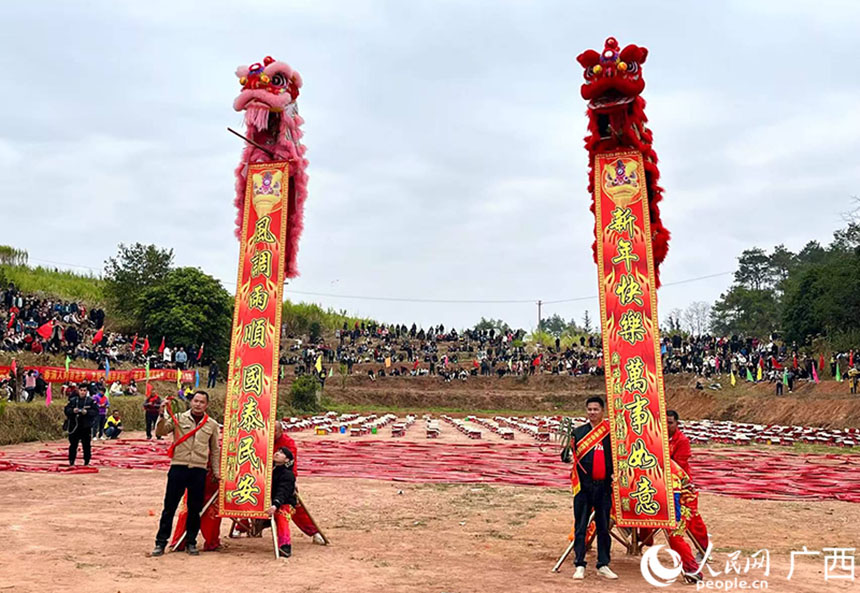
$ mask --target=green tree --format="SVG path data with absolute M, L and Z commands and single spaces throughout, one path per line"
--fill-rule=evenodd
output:
M 549 333 L 555 337 L 559 337 L 564 333 L 568 326 L 567 322 L 557 313 L 546 319 L 542 319 L 537 331 Z
M 106 259 L 104 272 L 105 276 L 104 292 L 113 313 L 118 314 L 133 325 L 138 325 L 141 315 L 141 297 L 148 289 L 161 283 L 171 271 L 173 262 L 173 249 L 159 249 L 154 245 L 145 245 L 138 243 L 129 246 L 119 243 L 117 256 Z
M 582 330 L 588 335 L 592 334 L 595 328 L 593 326 L 591 318 L 588 310 L 585 310 L 583 318 L 583 325 Z
M 740 285 L 736 285 L 718 298 L 712 310 L 711 321 L 712 331 L 719 335 L 743 334 L 751 336 L 766 336 L 779 328 L 778 302 L 774 289 L 754 289 Z
M 768 288 L 772 285 L 773 275 L 770 264 L 770 259 L 763 249 L 757 248 L 753 248 L 743 251 L 738 259 L 738 268 L 734 275 L 734 280 L 736 284 L 749 289 L 758 290 Z
M 320 399 L 319 395 L 320 383 L 319 379 L 313 374 L 305 374 L 296 378 L 290 387 L 291 406 L 296 411 L 308 413 L 317 412 L 320 408 Z
M 772 254 L 769 257 L 770 274 L 775 283 L 775 287 L 782 292 L 784 285 L 790 274 L 797 264 L 795 255 L 782 244 L 775 246 Z
M 309 330 L 309 339 L 310 343 L 314 344 L 318 342 L 321 336 L 322 332 L 322 327 L 320 322 L 315 320 L 310 323 Z
M 508 323 L 507 323 L 501 319 L 486 319 L 482 316 L 481 320 L 473 327 L 477 331 L 488 331 L 492 329 L 495 329 L 497 333 L 506 333 L 511 329 Z
M 229 342 L 233 308 L 233 298 L 221 285 L 219 281 L 196 268 L 185 267 L 171 270 L 159 284 L 147 288 L 140 296 L 139 316 L 143 331 L 152 336 L 169 336 L 173 344 L 187 346 L 205 342 L 207 354 L 225 363 L 229 354 Z

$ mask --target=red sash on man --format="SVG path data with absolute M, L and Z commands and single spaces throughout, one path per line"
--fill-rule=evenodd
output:
M 586 454 L 600 444 L 609 433 L 610 429 L 608 420 L 604 420 L 589 431 L 584 438 L 579 441 L 573 453 L 573 467 L 571 473 L 571 483 L 574 496 L 581 490 L 578 473 L 576 467 L 579 463 L 579 459 L 583 458 Z
M 174 437 L 174 441 L 167 450 L 168 457 L 173 458 L 176 447 L 195 435 L 207 422 L 209 418 L 207 414 L 204 413 L 203 417 L 200 422 L 198 422 L 194 429 L 177 439 Z M 174 425 L 174 430 L 179 429 L 179 424 L 176 418 L 172 412 L 170 402 L 173 398 L 169 398 L 167 407 L 168 413 Z

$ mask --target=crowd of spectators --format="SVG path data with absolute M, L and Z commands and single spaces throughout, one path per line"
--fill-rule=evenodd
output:
M 603 374 L 602 344 L 599 335 L 582 335 L 573 340 L 556 338 L 552 344 L 537 344 L 528 340 L 525 330 L 471 329 L 460 331 L 440 325 L 425 329 L 413 324 L 409 326 L 357 322 L 352 326 L 345 324 L 327 337 L 283 336 L 280 357 L 281 374 L 317 373 L 323 380 L 335 370 L 349 374 L 362 373 L 374 380 L 388 376 L 433 376 L 448 381 L 476 376 L 516 376 L 544 374 L 575 376 Z M 66 354 L 72 360 L 93 360 L 101 370 L 108 364 L 117 369 L 124 363 L 140 367 L 148 362 L 151 368 L 189 368 L 210 363 L 209 387 L 219 373 L 215 362 L 198 360 L 198 345 L 159 348 L 153 343 L 145 354 L 142 341 L 126 334 L 104 331 L 105 312 L 98 308 L 88 309 L 84 304 L 23 294 L 12 284 L 0 290 L 1 351 Z M 691 373 L 720 388 L 721 377 L 735 373 L 739 379 L 786 381 L 809 380 L 822 372 L 820 360 L 799 351 L 796 345 L 745 337 L 684 336 L 676 334 L 663 337 L 660 344 L 664 374 Z M 839 364 L 847 370 L 854 363 L 853 356 L 843 352 L 829 358 L 831 377 Z M 49 337 L 40 336 L 39 328 L 54 320 Z
M 0 350 L 11 352 L 30 352 L 34 354 L 46 354 L 67 355 L 73 361 L 80 359 L 96 362 L 100 369 L 104 369 L 106 363 L 117 369 L 123 362 L 135 366 L 143 366 L 148 361 L 151 368 L 191 368 L 203 362 L 197 360 L 199 349 L 197 345 L 171 347 L 169 341 L 162 352 L 158 351 L 160 342 L 152 344 L 144 354 L 144 339 L 136 339 L 131 335 L 105 330 L 105 311 L 99 308 L 89 309 L 82 303 L 44 298 L 22 293 L 11 283 L 0 290 Z M 38 329 L 53 321 L 50 334 L 47 338 L 39 334 Z M 101 330 L 101 340 L 95 339 Z

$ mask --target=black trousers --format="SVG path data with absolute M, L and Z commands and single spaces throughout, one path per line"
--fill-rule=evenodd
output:
M 104 436 L 104 427 L 106 420 L 106 416 L 99 415 L 93 422 L 92 431 L 92 437 L 94 438 Z
M 196 540 L 200 526 L 200 515 L 204 502 L 204 492 L 206 473 L 206 469 L 177 465 L 171 465 L 169 469 L 163 509 L 156 538 L 156 545 L 166 546 L 171 534 L 175 512 L 187 489 L 187 515 L 185 545 L 196 544 Z
M 215 375 L 210 374 L 208 377 L 207 384 L 207 388 L 214 388 L 216 385 L 216 379 Z
M 69 448 L 68 460 L 70 465 L 74 465 L 77 454 L 78 443 L 82 445 L 84 463 L 89 464 L 91 457 L 91 439 L 92 437 L 91 428 L 83 428 L 79 427 L 73 432 L 68 434 L 70 443 Z
M 152 433 L 157 423 L 159 417 L 159 413 L 145 413 L 146 429 L 146 435 L 148 439 L 152 438 Z
M 610 561 L 610 555 L 611 539 L 609 533 L 609 522 L 611 506 L 612 488 L 610 481 L 601 481 L 581 480 L 581 491 L 574 497 L 575 540 L 574 538 L 575 566 L 586 566 L 585 556 L 586 552 L 586 534 L 592 509 L 595 515 L 597 547 L 597 568 L 608 565 Z

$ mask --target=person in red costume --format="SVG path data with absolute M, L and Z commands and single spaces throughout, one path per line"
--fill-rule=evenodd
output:
M 314 523 L 303 506 L 300 501 L 296 506 L 295 512 L 291 517 L 292 520 L 301 531 L 307 535 L 313 538 L 313 543 L 320 545 L 325 545 L 326 541 Z M 291 453 L 293 458 L 292 471 L 297 477 L 298 456 L 296 442 L 283 429 L 281 422 L 275 422 L 275 435 L 274 450 L 284 447 L 288 449 Z
M 313 538 L 313 544 L 326 545 L 326 541 L 300 501 L 296 506 L 291 518 L 297 527 L 305 534 Z M 275 423 L 273 452 L 285 447 L 292 455 L 292 473 L 297 477 L 298 456 L 296 442 L 284 430 L 281 421 Z M 239 519 L 234 521 L 230 535 L 233 539 L 243 533 L 253 535 L 258 534 L 264 525 L 260 524 L 256 525 L 246 519 Z
M 692 482 L 693 478 L 689 463 L 692 454 L 689 438 L 679 429 L 679 414 L 673 410 L 667 410 L 667 427 L 669 439 L 670 457 L 681 468 Z M 707 528 L 698 510 L 698 496 L 689 502 L 689 506 L 692 512 L 686 523 L 686 529 L 704 551 L 708 548 L 709 536 Z

